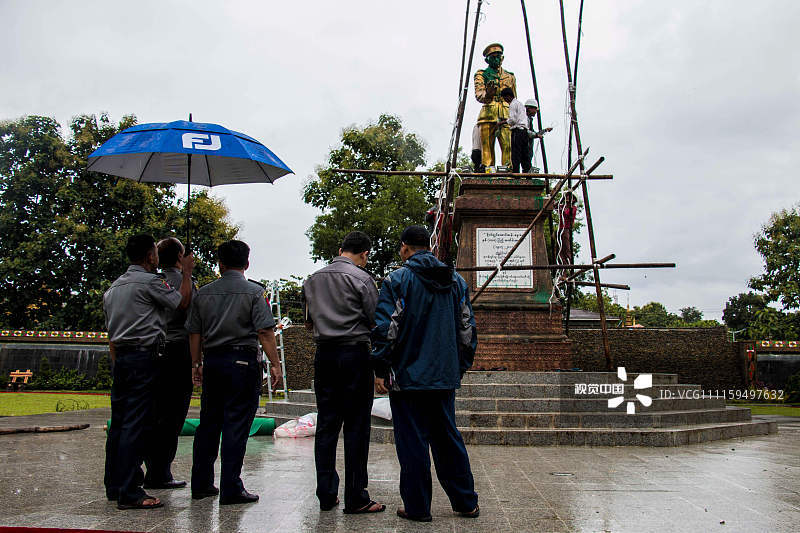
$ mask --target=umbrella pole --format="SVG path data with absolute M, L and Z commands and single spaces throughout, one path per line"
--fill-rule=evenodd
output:
M 192 155 L 190 152 L 188 155 L 187 182 L 187 195 L 186 218 L 186 243 L 185 250 L 187 254 L 190 252 L 190 241 L 191 237 L 190 222 L 191 189 L 191 165 Z M 192 123 L 192 113 L 189 113 L 189 122 Z
M 188 155 L 187 187 L 187 195 L 186 218 L 186 244 L 185 249 L 187 254 L 189 253 L 191 240 L 190 217 L 191 195 L 191 167 L 192 155 L 190 152 Z

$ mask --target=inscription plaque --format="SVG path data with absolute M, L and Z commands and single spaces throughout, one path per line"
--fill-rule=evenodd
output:
M 498 265 L 526 230 L 523 228 L 476 228 L 476 253 L 478 266 L 494 266 Z M 501 270 L 487 288 L 533 288 L 533 272 L 520 270 L 513 271 Z M 529 265 L 533 264 L 532 256 L 531 234 L 529 233 L 504 266 Z M 482 286 L 490 275 L 492 271 L 478 271 L 476 277 L 476 288 Z

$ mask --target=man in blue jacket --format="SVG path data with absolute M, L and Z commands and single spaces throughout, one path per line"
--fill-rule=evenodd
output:
M 478 499 L 466 449 L 462 437 L 455 424 L 455 389 L 460 387 L 461 376 L 471 367 L 477 343 L 475 323 L 466 282 L 454 270 L 437 259 L 430 251 L 428 231 L 422 226 L 410 226 L 402 233 L 400 255 L 405 264 L 386 278 L 381 287 L 376 314 L 376 326 L 372 333 L 373 355 L 377 392 L 390 394 L 396 451 L 401 468 L 400 491 L 404 507 L 397 510 L 398 517 L 429 523 L 432 488 L 430 457 L 432 452 L 438 479 L 449 498 L 453 510 L 461 516 L 474 518 L 479 515 Z

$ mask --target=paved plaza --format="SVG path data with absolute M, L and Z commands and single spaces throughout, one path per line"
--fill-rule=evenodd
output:
M 395 510 L 401 504 L 398 493 L 399 466 L 392 445 L 372 443 L 369 468 L 371 497 L 387 504 L 387 512 L 375 515 L 344 515 L 340 510 L 320 512 L 314 493 L 313 439 L 275 440 L 268 436 L 249 439 L 243 477 L 246 487 L 262 496 L 259 504 L 220 507 L 215 499 L 191 501 L 189 490 L 153 491 L 167 503 L 161 510 L 121 511 L 105 500 L 102 484 L 105 434 L 101 426 L 110 414 L 108 409 L 0 419 L 0 427 L 91 423 L 90 429 L 61 433 L 0 435 L 0 525 L 172 532 L 288 532 L 489 531 L 538 532 L 542 531 L 681 532 L 792 532 L 800 530 L 800 418 L 778 418 L 780 433 L 672 448 L 618 447 L 541 447 L 469 446 L 482 513 L 476 521 L 453 516 L 442 489 L 435 487 L 431 524 L 410 523 L 396 517 Z M 181 437 L 174 473 L 186 479 L 190 473 L 192 437 Z

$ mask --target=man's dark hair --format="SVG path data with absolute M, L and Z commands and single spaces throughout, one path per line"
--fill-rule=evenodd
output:
M 506 87 L 501 90 L 500 95 L 503 98 L 510 97 L 514 98 L 515 96 L 514 92 L 511 88 L 507 87 Z
M 367 234 L 360 231 L 353 231 L 346 235 L 341 245 L 342 252 L 348 252 L 354 254 L 359 254 L 365 251 L 371 250 L 371 241 Z
M 179 257 L 180 253 L 184 252 L 184 247 L 178 239 L 174 237 L 167 237 L 158 242 L 159 260 L 159 266 L 163 268 L 168 267 L 174 267 Z
M 129 260 L 133 264 L 141 263 L 146 259 L 147 255 L 155 246 L 155 240 L 151 235 L 145 234 L 140 234 L 129 237 L 125 249 L 126 254 Z
M 430 235 L 425 227 L 418 225 L 413 225 L 406 228 L 401 235 L 401 242 L 413 248 L 423 248 L 428 249 L 430 246 Z
M 247 244 L 242 241 L 236 240 L 230 240 L 219 245 L 218 250 L 218 258 L 220 263 L 224 266 L 229 268 L 240 269 L 246 268 L 248 264 L 250 248 Z

